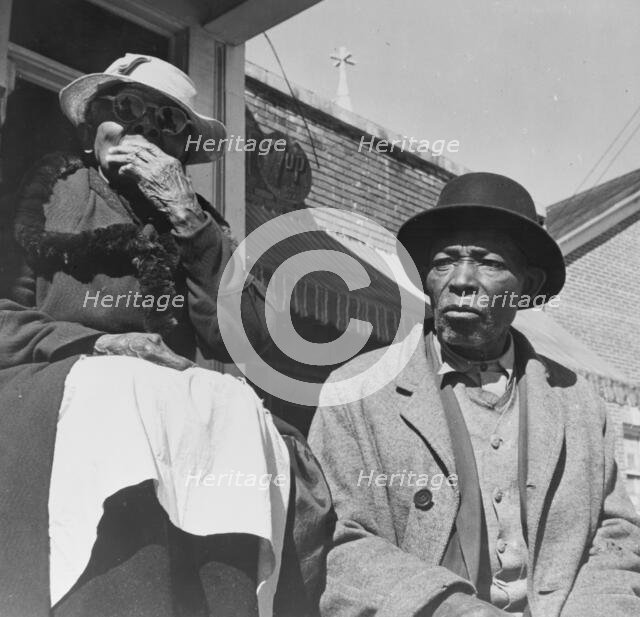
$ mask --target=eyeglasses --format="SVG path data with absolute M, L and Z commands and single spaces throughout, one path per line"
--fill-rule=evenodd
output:
M 173 136 L 182 132 L 189 123 L 189 118 L 182 109 L 172 106 L 158 106 L 147 103 L 137 95 L 129 93 L 120 93 L 112 96 L 105 95 L 98 97 L 95 101 L 105 100 L 110 102 L 112 111 L 116 119 L 124 124 L 129 124 L 141 120 L 148 112 L 153 112 L 153 117 L 156 127 L 163 132 Z

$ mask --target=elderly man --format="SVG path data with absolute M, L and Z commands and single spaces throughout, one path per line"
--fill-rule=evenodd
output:
M 411 218 L 397 236 L 422 271 L 434 318 L 398 346 L 392 360 L 370 376 L 381 384 L 377 393 L 346 405 L 318 409 L 309 440 L 327 475 L 339 519 L 328 559 L 328 580 L 321 604 L 323 617 L 430 617 L 497 617 L 501 615 L 530 615 L 534 617 L 624 617 L 640 614 L 640 522 L 627 498 L 614 459 L 614 429 L 607 419 L 603 403 L 583 379 L 565 367 L 537 354 L 523 335 L 510 327 L 518 310 L 542 295 L 547 301 L 561 290 L 566 273 L 559 247 L 537 222 L 533 200 L 522 186 L 504 176 L 476 172 L 455 179 L 445 186 L 436 207 Z M 331 377 L 337 381 L 358 373 L 382 352 L 374 351 L 350 362 Z M 397 363 L 408 357 L 407 365 L 398 375 Z

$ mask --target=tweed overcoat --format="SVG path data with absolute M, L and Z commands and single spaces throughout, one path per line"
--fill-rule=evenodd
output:
M 455 479 L 456 470 L 450 436 L 436 380 L 427 357 L 423 327 L 417 326 L 401 344 L 359 356 L 333 373 L 329 381 L 339 382 L 370 369 L 362 388 L 377 382 L 379 390 L 361 398 L 344 388 L 352 403 L 319 406 L 308 439 L 328 479 L 338 520 L 327 564 L 327 586 L 321 601 L 322 617 L 407 617 L 427 614 L 452 587 L 474 593 L 473 585 L 440 565 L 455 521 L 462 487 L 449 480 L 432 489 L 433 505 L 422 509 L 413 503 L 418 484 L 407 477 L 408 472 Z M 603 402 L 582 377 L 547 358 L 537 355 L 524 336 L 512 329 L 517 354 L 524 354 L 528 416 L 527 480 L 528 602 L 532 617 L 628 617 L 640 614 L 640 522 L 626 493 L 614 459 L 614 428 L 608 419 Z M 389 481 L 391 474 L 397 474 L 395 483 Z

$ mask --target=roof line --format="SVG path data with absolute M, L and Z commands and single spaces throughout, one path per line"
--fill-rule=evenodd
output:
M 377 140 L 385 140 L 389 142 L 407 140 L 408 136 L 392 131 L 351 111 L 347 110 L 310 90 L 291 84 L 296 99 L 302 103 L 317 110 L 326 115 L 354 128 L 365 136 L 370 136 Z M 469 171 L 466 167 L 443 156 L 425 152 L 409 151 L 389 148 L 387 151 L 379 153 L 394 157 L 397 153 L 420 160 L 454 175 L 460 175 Z M 289 90 L 284 79 L 278 75 L 248 60 L 245 63 L 245 72 L 247 76 L 279 92 L 288 98 L 292 98 Z
M 636 206 L 640 205 L 640 189 L 625 198 L 613 204 L 610 208 L 594 217 L 576 228 L 570 231 L 560 238 L 557 241 L 562 251 L 565 256 L 569 254 L 635 213 L 638 208 Z

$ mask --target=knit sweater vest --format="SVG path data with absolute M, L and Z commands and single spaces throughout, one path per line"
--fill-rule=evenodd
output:
M 487 527 L 492 579 L 490 597 L 492 604 L 509 612 L 519 613 L 526 605 L 527 549 L 521 524 L 518 479 L 518 389 L 515 385 L 515 380 L 511 379 L 505 394 L 500 399 L 466 383 L 462 380 L 455 384 L 454 389 L 469 432 L 476 461 Z

